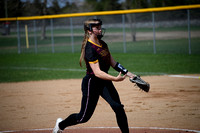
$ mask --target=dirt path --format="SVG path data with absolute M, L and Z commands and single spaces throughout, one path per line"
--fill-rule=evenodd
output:
M 148 93 L 143 92 L 130 83 L 128 79 L 122 82 L 114 82 L 115 85 L 120 95 L 122 103 L 125 105 L 125 110 L 126 110 L 130 127 L 150 127 L 173 128 L 197 130 L 200 130 L 200 79 L 188 78 L 181 78 L 165 76 L 147 76 L 143 78 L 151 84 L 151 91 Z M 0 90 L 0 131 L 11 130 L 41 129 L 48 128 L 53 128 L 56 119 L 59 117 L 66 118 L 70 113 L 79 112 L 81 96 L 81 79 L 70 79 L 68 80 L 39 81 L 12 83 L 0 83 Z M 84 124 L 75 126 L 73 127 L 117 127 L 114 113 L 106 102 L 101 97 L 98 104 L 98 105 L 94 114 L 90 121 Z M 200 76 L 199 74 L 194 76 Z

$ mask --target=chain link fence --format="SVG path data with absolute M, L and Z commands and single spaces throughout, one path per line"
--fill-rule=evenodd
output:
M 72 17 L 48 19 L 34 20 L 10 21 L 7 25 L 1 21 L 0 22 L 1 27 L 0 46 L 0 53 L 52 53 L 69 52 L 71 53 L 80 52 L 82 42 L 84 34 L 83 25 L 84 21 L 90 18 L 100 18 L 103 22 L 103 26 L 106 30 L 103 40 L 108 44 L 111 52 L 120 53 L 143 53 L 166 54 L 200 54 L 200 9 L 189 9 L 169 11 L 153 12 L 138 13 L 126 14 L 106 15 L 90 16 Z M 42 31 L 44 22 L 45 23 L 45 38 L 42 39 L 42 34 L 44 35 Z

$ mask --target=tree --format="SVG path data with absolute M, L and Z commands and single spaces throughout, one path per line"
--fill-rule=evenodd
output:
M 24 8 L 23 16 L 38 16 L 42 14 L 42 2 L 41 4 L 40 0 L 34 0 L 33 2 L 27 1 L 23 4 L 25 5 Z
M 78 6 L 74 3 L 71 3 L 67 2 L 65 6 L 66 7 L 63 7 L 61 11 L 63 12 L 61 13 L 71 13 L 78 12 L 79 8 L 80 7 L 76 7 Z
M 122 9 L 121 7 L 121 3 L 120 5 L 119 0 L 85 0 L 86 4 L 92 5 L 91 6 L 93 9 L 93 11 L 102 11 L 117 10 Z
M 5 13 L 6 11 L 6 7 L 7 9 L 7 17 L 13 17 L 22 16 L 24 8 L 24 3 L 19 0 L 1 0 L 0 3 L 0 16 L 1 18 L 5 18 L 6 17 L 6 13 Z
M 136 30 L 135 25 L 135 14 L 126 14 L 126 16 L 130 25 L 132 40 L 132 41 L 136 41 L 136 32 L 135 28 Z M 126 0 L 124 7 L 124 9 L 127 9 L 125 10 L 130 9 L 134 6 L 132 6 L 133 0 Z
M 46 21 L 44 18 L 42 21 L 42 26 L 41 39 L 42 40 L 46 39 Z M 47 0 L 43 0 L 45 1 L 42 3 L 42 15 L 47 15 Z
M 53 0 L 51 8 L 50 6 L 48 10 L 49 14 L 57 14 L 61 13 L 61 9 L 59 5 L 58 0 Z

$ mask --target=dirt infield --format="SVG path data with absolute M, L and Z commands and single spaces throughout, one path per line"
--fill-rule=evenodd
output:
M 130 133 L 159 133 L 197 133 L 198 131 L 187 130 L 171 129 L 160 129 L 144 128 L 131 128 L 130 131 Z M 66 129 L 66 130 L 62 132 L 65 133 L 120 133 L 120 130 L 117 128 L 97 128 L 99 129 L 93 128 L 73 128 L 71 129 Z M 52 130 L 48 129 L 44 130 L 32 130 L 16 131 L 8 131 L 11 133 L 52 133 Z
M 154 133 L 160 132 L 173 133 L 181 133 L 185 132 L 190 133 L 195 132 L 200 130 L 200 78 L 192 78 L 195 76 L 199 77 L 200 75 L 190 75 L 191 77 L 171 77 L 167 76 L 147 76 L 143 78 L 151 84 L 151 89 L 149 93 L 142 92 L 126 79 L 122 82 L 114 82 L 115 85 L 118 91 L 122 102 L 125 106 L 125 111 L 126 111 L 129 123 L 131 133 Z M 1 107 L 0 116 L 0 131 L 24 131 L 20 133 L 33 133 L 31 132 L 43 133 L 52 132 L 49 130 L 40 130 L 43 129 L 53 129 L 55 122 L 58 117 L 65 118 L 72 113 L 79 112 L 80 108 L 81 94 L 81 79 L 71 79 L 69 80 L 34 81 L 29 82 L 9 83 L 0 83 L 0 109 Z M 98 133 L 102 132 L 107 133 L 116 133 L 120 132 L 118 128 L 108 128 L 111 127 L 118 127 L 115 119 L 115 115 L 107 103 L 101 98 L 100 99 L 98 105 L 93 116 L 90 121 L 84 124 L 74 126 L 66 130 L 67 133 Z M 133 128 L 135 127 L 147 127 L 145 128 Z M 148 127 L 160 127 L 154 129 Z M 101 128 L 91 128 L 93 127 L 103 127 Z M 39 130 L 29 130 L 31 129 L 41 129 Z M 189 129 L 187 130 L 177 130 L 179 129 Z

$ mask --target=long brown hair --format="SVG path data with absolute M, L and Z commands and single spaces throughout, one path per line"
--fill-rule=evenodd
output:
M 85 30 L 84 38 L 82 43 L 81 52 L 79 63 L 82 68 L 82 62 L 84 58 L 85 54 L 85 48 L 87 41 L 89 38 L 89 32 L 87 31 L 91 30 L 91 28 L 90 24 L 99 23 L 100 20 L 98 19 L 88 19 L 90 20 L 86 20 L 84 23 L 84 32 Z

